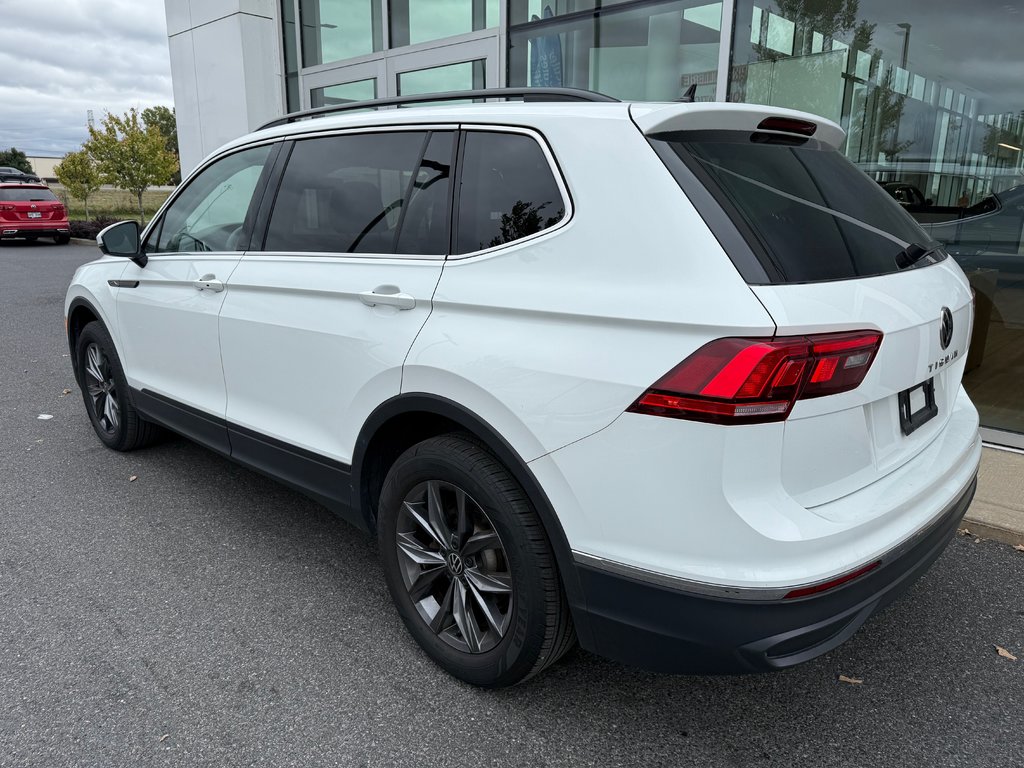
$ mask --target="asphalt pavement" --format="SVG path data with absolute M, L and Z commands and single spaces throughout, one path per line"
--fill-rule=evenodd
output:
M 2 244 L 0 253 L 0 766 L 412 766 L 958 766 L 1024 766 L 1024 554 L 1005 544 L 958 536 L 928 574 L 845 645 L 813 662 L 773 675 L 716 678 L 660 676 L 617 665 L 577 650 L 541 676 L 515 689 L 487 693 L 456 682 L 435 668 L 409 638 L 388 599 L 373 541 L 304 498 L 177 437 L 133 455 L 103 449 L 93 433 L 74 382 L 63 333 L 62 299 L 75 268 L 98 253 L 85 245 Z M 1019 657 L 1016 662 L 998 655 L 996 645 Z

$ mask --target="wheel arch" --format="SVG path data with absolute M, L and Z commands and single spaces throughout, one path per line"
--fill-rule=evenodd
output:
M 387 471 L 400 454 L 416 443 L 437 435 L 455 431 L 467 432 L 481 442 L 510 472 L 526 493 L 538 514 L 555 556 L 562 584 L 572 610 L 577 632 L 581 638 L 590 634 L 585 623 L 584 601 L 571 550 L 563 528 L 547 495 L 527 464 L 506 439 L 484 419 L 461 404 L 441 396 L 428 393 L 405 393 L 389 399 L 376 408 L 363 425 L 356 442 L 352 466 L 352 508 L 361 510 L 367 529 L 373 533 L 376 529 L 376 507 Z
M 83 297 L 77 297 L 68 304 L 67 317 L 67 338 L 69 349 L 69 356 L 71 360 L 76 382 L 81 386 L 81 373 L 76 353 L 77 341 L 82 331 L 89 322 L 100 322 L 110 333 L 110 328 L 105 319 L 93 303 Z

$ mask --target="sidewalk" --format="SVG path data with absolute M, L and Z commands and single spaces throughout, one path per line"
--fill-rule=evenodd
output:
M 964 519 L 964 525 L 975 535 L 1016 545 L 1024 545 L 1024 454 L 985 447 L 983 451 L 976 496 Z

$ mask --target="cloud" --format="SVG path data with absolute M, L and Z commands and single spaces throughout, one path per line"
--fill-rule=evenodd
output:
M 97 124 L 105 112 L 123 113 L 132 107 L 143 108 L 160 104 L 173 106 L 164 3 L 158 0 L 37 0 L 0 0 L 0 17 L 3 21 L 3 42 L 0 48 L 0 149 L 15 147 L 31 155 L 60 155 L 78 148 L 88 136 L 86 128 L 87 110 L 93 110 Z

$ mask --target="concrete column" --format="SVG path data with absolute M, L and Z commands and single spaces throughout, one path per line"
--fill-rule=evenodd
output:
M 177 120 L 179 147 L 183 176 L 196 167 L 203 158 L 223 144 L 284 113 L 284 84 L 282 42 L 280 38 L 279 5 L 276 0 L 165 0 L 173 90 Z

